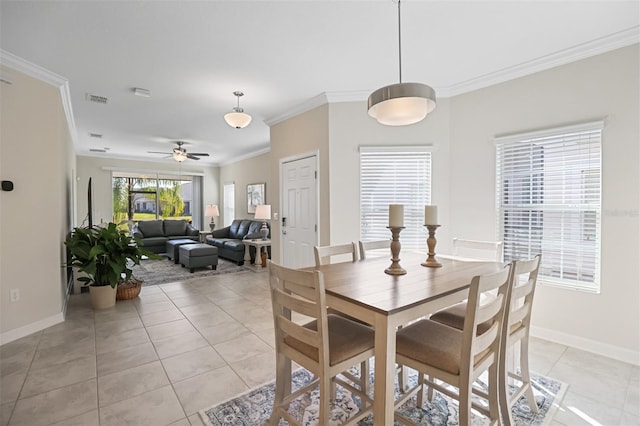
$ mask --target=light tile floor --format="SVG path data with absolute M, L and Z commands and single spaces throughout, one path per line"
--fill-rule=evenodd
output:
M 273 379 L 275 364 L 271 307 L 266 273 L 244 272 L 144 288 L 138 299 L 118 302 L 114 308 L 94 312 L 91 308 L 88 294 L 72 295 L 65 322 L 0 347 L 0 425 L 187 425 L 202 425 L 197 412 Z M 640 368 L 586 352 L 533 338 L 531 353 L 533 371 L 570 383 L 570 388 L 552 425 L 640 425 Z

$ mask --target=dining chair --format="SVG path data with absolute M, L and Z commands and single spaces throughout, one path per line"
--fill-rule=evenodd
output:
M 396 338 L 396 359 L 397 363 L 419 371 L 418 384 L 408 391 L 395 402 L 397 408 L 418 392 L 417 402 L 422 408 L 424 388 L 428 386 L 428 398 L 432 399 L 434 389 L 459 401 L 459 425 L 471 425 L 471 406 L 491 419 L 492 424 L 500 424 L 499 396 L 498 392 L 500 341 L 504 313 L 508 308 L 509 292 L 512 281 L 512 262 L 501 271 L 493 274 L 473 277 L 470 287 L 468 299 L 468 308 L 463 330 L 459 330 L 429 319 L 422 319 L 397 331 Z M 489 388 L 485 391 L 473 386 L 474 382 L 486 371 Z M 486 304 L 480 305 L 480 295 L 492 290 L 497 290 L 497 296 L 490 299 Z M 471 400 L 472 393 L 488 401 L 488 409 Z M 436 382 L 435 378 L 458 388 L 457 392 Z M 476 332 L 478 324 L 489 324 L 488 328 L 481 332 Z M 396 414 L 399 421 L 411 423 L 408 419 Z
M 513 270 L 514 282 L 510 294 L 509 311 L 505 313 L 502 341 L 500 350 L 499 385 L 500 407 L 504 424 L 513 424 L 511 413 L 511 408 L 520 397 L 525 396 L 532 412 L 537 412 L 538 409 L 531 385 L 529 362 L 529 340 L 532 306 L 541 259 L 541 255 L 537 255 L 529 260 L 515 261 Z M 467 303 L 463 302 L 438 312 L 431 316 L 431 320 L 462 330 L 464 326 Z M 514 371 L 509 371 L 508 355 L 510 350 L 519 342 L 520 348 L 519 364 L 520 376 Z M 510 395 L 508 390 L 509 378 L 514 379 L 521 383 Z M 478 327 L 478 333 L 485 329 L 490 325 L 482 322 Z M 522 282 L 519 278 L 527 274 L 526 281 Z
M 323 275 L 320 271 L 305 271 L 286 268 L 269 261 L 269 278 L 274 322 L 276 354 L 276 386 L 273 410 L 269 421 L 270 425 L 278 424 L 281 418 L 292 424 L 299 425 L 301 423 L 288 412 L 289 403 L 306 393 L 310 393 L 319 385 L 319 402 L 318 425 L 329 424 L 330 410 L 330 397 L 336 383 L 360 397 L 361 408 L 358 414 L 348 420 L 345 424 L 353 424 L 368 415 L 373 409 L 373 401 L 368 394 L 369 373 L 363 367 L 365 363 L 374 353 L 374 332 L 372 328 L 340 316 L 327 314 L 325 290 Z M 314 374 L 314 380 L 292 391 L 291 374 L 291 364 L 292 360 Z M 302 325 L 292 321 L 292 312 L 312 318 L 307 324 Z M 358 363 L 362 366 L 358 377 L 345 372 Z M 351 382 L 344 380 L 342 376 L 348 378 Z
M 453 256 L 456 258 L 462 258 L 466 260 L 490 261 L 503 262 L 503 241 L 488 241 L 468 240 L 456 238 L 453 238 Z
M 359 248 L 360 260 L 365 260 L 367 251 L 385 249 L 387 250 L 386 254 L 389 254 L 391 240 L 385 239 L 386 240 L 366 241 L 368 242 L 360 241 L 358 242 Z
M 351 255 L 351 261 L 356 262 L 358 259 L 358 249 L 355 243 L 353 242 L 346 244 L 339 245 L 321 246 L 314 246 L 314 250 L 315 262 L 316 266 L 324 265 L 330 263 L 331 257 L 341 255 Z

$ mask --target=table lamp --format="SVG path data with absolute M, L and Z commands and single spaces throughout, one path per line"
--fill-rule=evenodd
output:
M 271 205 L 256 205 L 255 218 L 257 220 L 263 220 L 263 223 L 260 232 L 264 240 L 266 240 L 269 233 L 269 229 L 267 225 L 267 221 L 271 219 Z
M 219 210 L 217 205 L 207 205 L 205 212 L 205 216 L 209 216 L 211 217 L 211 221 L 209 225 L 211 231 L 212 233 L 215 227 L 214 217 L 219 217 Z

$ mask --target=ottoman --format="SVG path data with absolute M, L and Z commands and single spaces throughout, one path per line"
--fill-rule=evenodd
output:
M 175 240 L 170 240 L 166 242 L 166 253 L 169 260 L 173 259 L 175 264 L 179 264 L 179 252 L 178 250 L 179 246 L 187 244 L 197 244 L 197 241 L 189 239 L 173 239 Z
M 198 243 L 179 246 L 179 263 L 184 267 L 189 268 L 191 273 L 193 273 L 195 268 L 202 267 L 211 266 L 214 271 L 217 267 L 218 259 L 218 248 L 207 244 Z

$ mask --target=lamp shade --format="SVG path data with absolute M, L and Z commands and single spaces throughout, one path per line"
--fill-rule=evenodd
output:
M 236 111 L 225 114 L 224 117 L 225 121 L 232 127 L 239 129 L 243 128 L 249 125 L 252 119 L 250 115 L 243 112 L 234 112 Z
M 219 210 L 217 205 L 207 205 L 205 212 L 205 216 L 214 217 L 219 217 Z
M 436 97 L 434 89 L 427 85 L 419 83 L 398 83 L 383 87 L 373 92 L 368 99 L 368 114 L 382 124 L 390 126 L 399 126 L 413 124 L 418 122 L 424 119 L 428 113 L 434 110 L 436 105 Z
M 258 205 L 257 207 L 256 205 L 255 218 L 257 220 L 270 220 L 271 218 L 271 205 Z

